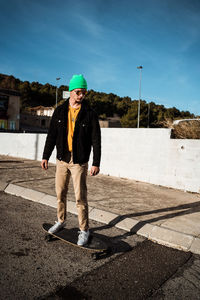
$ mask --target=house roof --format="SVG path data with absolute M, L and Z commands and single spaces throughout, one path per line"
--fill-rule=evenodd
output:
M 34 111 L 41 110 L 51 110 L 55 108 L 51 107 L 39 106 L 38 106 L 34 107 L 29 108 Z

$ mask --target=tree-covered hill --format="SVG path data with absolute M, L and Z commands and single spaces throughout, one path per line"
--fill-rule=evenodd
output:
M 56 86 L 51 85 L 48 83 L 44 84 L 44 85 L 37 82 L 22 81 L 18 79 L 17 79 L 13 76 L 3 75 L 5 74 L 0 74 L 0 86 L 1 88 L 17 90 L 21 93 L 21 105 L 22 111 L 24 108 L 37 106 L 41 105 L 44 106 L 54 106 L 55 104 L 55 100 Z M 58 90 L 58 99 L 61 99 L 62 91 L 67 90 L 68 90 L 68 86 L 61 86 Z
M 100 118 L 112 117 L 115 114 L 119 115 L 121 119 L 121 123 L 123 127 L 137 127 L 138 101 L 134 100 L 132 101 L 130 97 L 120 97 L 112 93 L 108 94 L 101 92 L 97 92 L 93 90 L 89 90 L 85 100 L 88 101 L 98 114 Z M 28 107 L 32 107 L 41 105 L 44 106 L 55 106 L 55 101 L 56 87 L 47 83 L 43 85 L 37 82 L 22 81 L 12 76 L 0 74 L 0 88 L 18 90 L 21 94 L 21 106 L 22 110 Z M 140 127 L 164 127 L 165 121 L 186 118 L 192 118 L 195 116 L 187 111 L 180 111 L 174 107 L 172 108 L 166 108 L 162 105 L 158 105 L 152 102 L 141 100 L 140 121 Z M 58 101 L 62 99 L 62 95 L 63 91 L 68 91 L 68 86 L 61 85 L 58 89 Z

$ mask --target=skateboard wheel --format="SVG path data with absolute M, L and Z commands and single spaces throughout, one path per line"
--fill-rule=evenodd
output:
M 97 253 L 92 253 L 92 256 L 93 260 L 98 260 L 99 258 L 99 254 Z
M 45 240 L 48 242 L 52 240 L 52 236 L 50 234 L 46 234 L 45 236 Z

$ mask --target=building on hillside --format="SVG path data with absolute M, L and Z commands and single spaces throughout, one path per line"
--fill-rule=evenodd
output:
M 50 124 L 51 118 L 52 114 L 53 116 L 54 108 L 52 107 L 36 106 L 38 107 L 30 107 L 28 108 L 21 114 L 20 125 L 22 131 L 33 132 L 47 132 Z
M 54 107 L 48 107 L 40 106 L 36 106 L 38 107 L 33 107 L 29 108 L 29 112 L 33 115 L 42 116 L 46 116 L 50 117 L 52 116 L 54 111 Z
M 122 126 L 121 127 L 120 117 L 116 115 L 112 116 L 114 117 L 109 117 L 104 120 L 99 119 L 101 120 L 99 120 L 100 126 L 102 128 L 121 128 Z
M 10 130 L 14 131 L 19 130 L 20 112 L 20 94 L 18 91 L 0 88 L 0 130 Z

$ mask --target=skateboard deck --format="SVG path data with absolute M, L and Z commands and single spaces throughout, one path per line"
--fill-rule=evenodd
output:
M 89 251 L 94 259 L 98 259 L 101 257 L 106 256 L 109 252 L 109 248 L 105 242 L 101 239 L 99 234 L 95 233 L 90 233 L 89 239 L 87 244 L 83 246 L 81 246 L 77 245 L 78 235 L 79 228 L 63 228 L 59 231 L 56 233 L 49 233 L 48 231 L 53 225 L 49 223 L 44 223 L 42 226 L 44 230 L 46 233 L 45 240 L 50 241 L 54 238 L 56 238 L 64 242 L 72 245 Z

